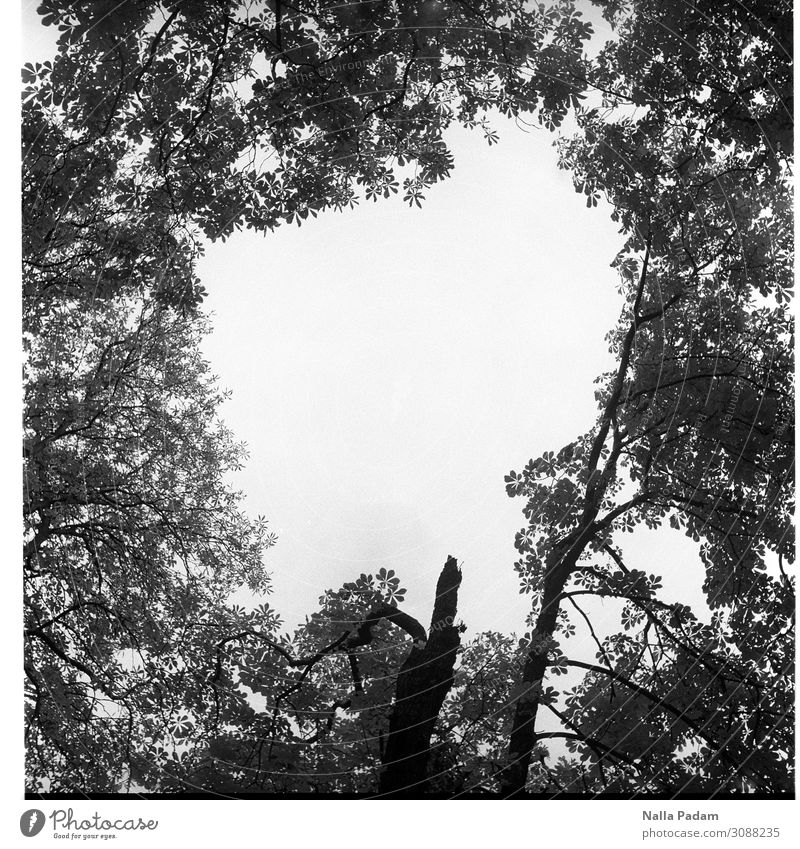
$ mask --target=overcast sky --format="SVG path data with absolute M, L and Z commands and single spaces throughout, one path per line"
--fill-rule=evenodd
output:
M 490 149 L 478 134 L 455 128 L 449 135 L 457 164 L 452 178 L 431 190 L 423 209 L 407 209 L 400 200 L 365 204 L 355 211 L 326 214 L 300 228 L 286 226 L 266 237 L 247 233 L 210 247 L 200 267 L 216 329 L 204 348 L 223 384 L 234 391 L 224 416 L 236 434 L 250 445 L 250 463 L 235 480 L 246 492 L 250 510 L 266 514 L 280 538 L 268 561 L 274 577 L 275 606 L 291 624 L 312 610 L 321 591 L 383 566 L 395 569 L 407 587 L 409 611 L 424 619 L 429 616 L 436 577 L 448 553 L 463 561 L 464 577 L 460 610 L 470 629 L 521 630 L 528 607 L 513 572 L 515 532 L 524 524 L 522 499 L 508 499 L 502 476 L 546 450 L 557 449 L 591 426 L 596 416 L 592 379 L 613 364 L 603 339 L 620 311 L 611 262 L 621 241 L 606 209 L 587 209 L 565 173 L 558 171 L 550 134 L 540 130 L 525 132 L 500 118 L 501 144 Z

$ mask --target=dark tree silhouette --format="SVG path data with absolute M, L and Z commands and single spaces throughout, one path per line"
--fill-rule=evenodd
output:
M 429 633 L 413 645 L 398 675 L 393 704 L 389 721 L 389 731 L 383 758 L 385 766 L 380 779 L 379 790 L 381 794 L 425 793 L 427 783 L 428 765 L 431 755 L 431 737 L 442 706 L 453 682 L 453 671 L 460 642 L 459 628 L 454 624 L 457 610 L 457 595 L 461 580 L 461 574 L 455 558 L 449 557 L 437 582 L 436 595 Z

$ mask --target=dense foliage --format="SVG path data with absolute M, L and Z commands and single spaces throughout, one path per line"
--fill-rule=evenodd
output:
M 791 15 L 789 3 L 619 2 L 600 4 L 614 35 L 593 59 L 583 49 L 593 29 L 570 2 L 544 7 L 509 0 L 388 3 L 276 2 L 43 0 L 41 21 L 61 32 L 55 60 L 23 68 L 23 181 L 25 405 L 25 603 L 28 789 L 36 792 L 209 789 L 219 793 L 376 792 L 407 707 L 419 696 L 407 687 L 441 641 L 458 660 L 452 675 L 444 664 L 423 791 L 447 794 L 545 792 L 790 792 L 792 785 L 794 589 L 785 567 L 793 562 L 793 332 L 787 306 L 791 285 Z M 578 133 L 559 139 L 560 161 L 590 206 L 605 196 L 626 240 L 616 264 L 626 307 L 607 337 L 618 366 L 597 380 L 597 425 L 506 476 L 508 494 L 526 499 L 516 570 L 533 606 L 524 638 L 489 632 L 458 646 L 463 626 L 435 612 L 428 630 L 403 612 L 399 578 L 383 570 L 322 594 L 319 610 L 291 635 L 268 604 L 234 604 L 236 591 L 263 596 L 270 588 L 262 555 L 275 539 L 243 513 L 225 478 L 246 456 L 219 420 L 220 391 L 197 347 L 207 329 L 195 264 L 205 239 L 224 239 L 241 226 L 262 231 L 396 193 L 414 207 L 453 167 L 442 134 L 452 123 L 479 130 L 493 144 L 490 111 L 530 116 L 554 132 L 569 114 Z M 711 621 L 664 594 L 647 564 L 626 562 L 625 533 L 668 525 L 697 542 Z M 569 638 L 579 628 L 591 635 L 594 657 L 571 656 Z M 602 635 L 592 624 L 598 599 L 608 600 Z

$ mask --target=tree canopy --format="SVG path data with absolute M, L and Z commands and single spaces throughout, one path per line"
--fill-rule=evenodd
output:
M 593 31 L 579 4 L 532 5 L 513 0 L 380 3 L 42 0 L 42 23 L 60 31 L 54 61 L 23 67 L 23 291 L 25 355 L 25 638 L 27 785 L 30 792 L 158 792 L 419 794 L 790 793 L 793 785 L 793 511 L 793 329 L 788 309 L 792 278 L 791 164 L 791 5 L 633 0 L 600 4 L 613 34 L 598 53 L 585 50 Z M 225 239 L 242 226 L 261 231 L 396 195 L 415 208 L 454 165 L 443 135 L 452 124 L 479 131 L 494 145 L 491 114 L 532 118 L 558 135 L 560 163 L 590 207 L 606 199 L 626 241 L 615 260 L 624 307 L 607 339 L 617 365 L 596 381 L 597 423 L 505 476 L 507 494 L 525 500 L 515 568 L 532 608 L 521 636 L 489 632 L 468 639 L 456 613 L 460 568 L 447 558 L 427 628 L 403 611 L 400 578 L 385 568 L 322 594 L 318 610 L 291 634 L 269 603 L 265 551 L 276 542 L 263 519 L 249 519 L 227 478 L 247 457 L 220 420 L 221 391 L 198 347 L 209 327 L 195 265 L 205 240 Z M 663 592 L 660 577 L 626 555 L 625 535 L 638 527 L 679 529 L 696 543 L 710 621 Z M 596 654 L 575 656 L 569 640 L 578 628 L 590 636 Z M 598 599 L 610 602 L 598 631 Z

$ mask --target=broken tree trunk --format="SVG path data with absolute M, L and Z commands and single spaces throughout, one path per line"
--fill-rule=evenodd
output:
M 460 640 L 459 629 L 454 625 L 457 608 L 457 597 L 462 575 L 454 557 L 448 557 L 437 583 L 436 596 L 430 628 L 426 640 L 415 640 L 410 652 L 398 675 L 395 692 L 395 698 L 390 717 L 389 732 L 383 756 L 383 767 L 378 791 L 383 795 L 418 795 L 426 792 L 431 739 L 436 720 L 453 682 L 453 671 Z

